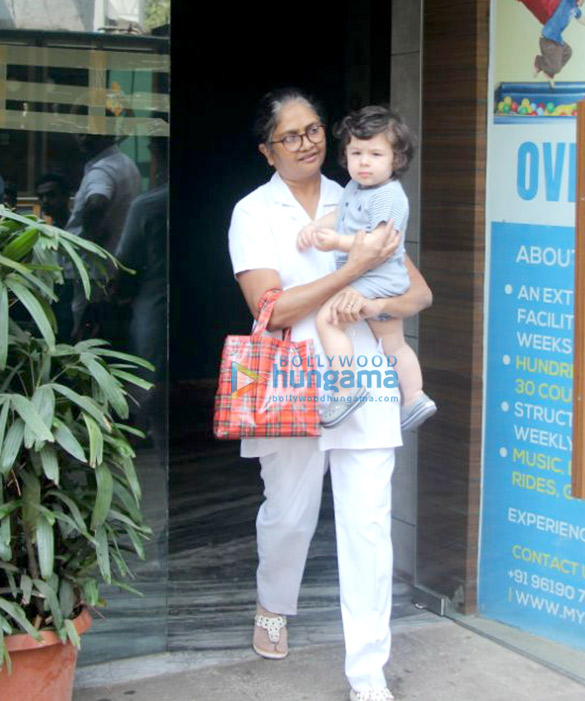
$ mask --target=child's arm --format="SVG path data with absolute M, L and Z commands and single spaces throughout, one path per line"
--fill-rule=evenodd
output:
M 353 244 L 355 236 L 351 235 L 342 235 L 333 229 L 331 228 L 320 228 L 315 231 L 314 240 L 314 247 L 321 251 L 331 251 L 336 250 L 338 251 L 349 252 Z
M 327 228 L 318 228 L 314 235 L 314 245 L 318 250 L 325 251 L 337 250 L 338 251 L 349 253 L 354 243 L 355 236 L 350 234 L 340 234 L 333 229 Z M 394 220 L 389 219 L 389 222 L 381 222 L 371 233 L 379 232 L 386 227 Z M 393 227 L 393 223 L 390 225 Z
M 297 246 L 301 252 L 316 245 L 316 241 L 315 236 L 318 229 L 323 227 L 324 228 L 332 229 L 335 225 L 337 214 L 337 208 L 322 217 L 304 226 L 299 233 L 297 239 Z M 331 249 L 319 249 L 322 250 L 333 250 Z

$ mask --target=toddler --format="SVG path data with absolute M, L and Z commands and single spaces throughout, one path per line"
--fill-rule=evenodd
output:
M 340 138 L 341 158 L 351 177 L 336 210 L 304 227 L 298 235 L 298 246 L 302 251 L 311 246 L 323 251 L 335 251 L 337 267 L 344 264 L 356 233 L 361 230 L 372 232 L 390 220 L 401 233 L 401 244 L 393 256 L 352 283 L 351 287 L 368 299 L 401 295 L 408 290 L 410 283 L 404 260 L 405 255 L 404 240 L 409 210 L 408 200 L 399 179 L 406 171 L 414 152 L 413 141 L 409 130 L 398 114 L 383 106 L 369 106 L 350 114 L 339 125 L 336 135 Z M 414 429 L 436 412 L 436 404 L 423 392 L 421 371 L 416 354 L 404 340 L 402 320 L 385 316 L 366 320 L 381 343 L 385 354 L 396 358 L 396 369 L 402 394 L 401 423 L 402 430 Z M 346 325 L 330 321 L 330 300 L 317 313 L 317 330 L 326 355 L 333 359 L 331 369 L 340 372 L 348 369 L 347 358 L 353 359 L 353 345 L 346 332 Z M 367 398 L 367 390 L 362 387 L 350 391 L 341 389 L 336 400 L 322 413 L 321 422 L 324 427 L 330 428 L 338 425 Z

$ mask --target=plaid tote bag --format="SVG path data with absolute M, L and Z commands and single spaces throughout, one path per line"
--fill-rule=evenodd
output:
M 282 293 L 280 289 L 266 291 L 259 303 L 260 314 L 251 336 L 227 336 L 223 347 L 214 416 L 214 436 L 220 439 L 236 439 L 248 437 L 312 437 L 320 435 L 320 428 L 318 406 L 319 400 L 313 343 L 311 339 L 292 343 L 290 329 L 283 330 L 283 338 L 279 339 L 264 335 L 276 302 Z

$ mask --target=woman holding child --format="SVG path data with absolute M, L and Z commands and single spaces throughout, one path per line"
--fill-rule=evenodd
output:
M 324 473 L 330 468 L 334 500 L 342 615 L 346 648 L 345 672 L 351 685 L 351 701 L 385 701 L 392 698 L 382 670 L 390 655 L 390 620 L 392 593 L 392 547 L 390 538 L 391 478 L 394 465 L 394 448 L 401 445 L 399 403 L 380 399 L 380 392 L 371 388 L 372 401 L 360 402 L 358 410 L 335 419 L 319 438 L 287 438 L 247 439 L 242 442 L 242 457 L 259 457 L 265 498 L 257 517 L 259 565 L 257 573 L 258 600 L 253 641 L 255 651 L 264 658 L 281 659 L 288 654 L 286 616 L 296 614 L 299 591 L 309 546 L 317 524 Z M 298 89 L 284 89 L 267 94 L 260 103 L 255 129 L 260 151 L 275 171 L 270 181 L 239 201 L 234 210 L 229 233 L 233 269 L 252 314 L 257 317 L 259 301 L 268 289 L 283 289 L 272 316 L 271 331 L 291 327 L 293 340 L 314 338 L 317 352 L 322 352 L 316 318 L 322 306 L 328 310 L 322 325 L 345 330 L 353 356 L 372 357 L 378 353 L 378 341 L 364 319 L 374 318 L 383 332 L 383 314 L 393 318 L 388 323 L 416 314 L 431 303 L 430 290 L 408 258 L 403 259 L 411 282 L 407 292 L 399 297 L 369 299 L 351 285 L 401 251 L 403 231 L 395 232 L 392 221 L 382 217 L 366 236 L 362 230 L 353 236 L 346 255 L 336 263 L 332 214 L 342 198 L 342 187 L 320 174 L 326 151 L 325 131 L 318 104 Z M 392 154 L 392 136 L 384 136 Z M 357 141 L 350 135 L 348 146 Z M 344 339 L 339 350 L 348 347 Z

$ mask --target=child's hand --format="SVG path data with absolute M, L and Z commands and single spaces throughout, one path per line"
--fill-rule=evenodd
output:
M 339 246 L 339 235 L 335 230 L 327 228 L 320 228 L 316 230 L 314 240 L 314 247 L 321 251 L 330 251 L 337 250 Z
M 300 251 L 304 251 L 314 246 L 315 244 L 315 235 L 317 231 L 317 228 L 314 222 L 311 222 L 303 227 L 300 231 L 297 237 L 297 246 Z

